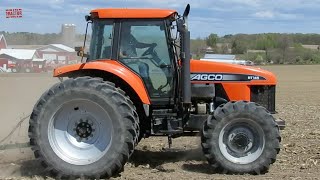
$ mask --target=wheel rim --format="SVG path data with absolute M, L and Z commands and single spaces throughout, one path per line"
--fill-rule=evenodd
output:
M 104 156 L 110 147 L 112 140 L 113 129 L 111 120 L 107 112 L 99 105 L 93 101 L 81 99 L 77 99 L 68 102 L 59 107 L 50 120 L 48 128 L 48 137 L 52 150 L 63 160 L 71 164 L 78 165 L 86 165 L 94 163 Z
M 222 129 L 219 135 L 219 147 L 221 152 L 225 158 L 234 163 L 241 164 L 248 164 L 255 161 L 260 157 L 263 152 L 265 144 L 265 135 L 263 130 L 258 123 L 249 119 L 243 118 L 239 118 L 225 125 Z

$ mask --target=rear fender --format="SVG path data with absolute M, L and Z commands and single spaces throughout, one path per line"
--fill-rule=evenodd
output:
M 101 60 L 97 61 L 80 64 L 77 64 L 69 65 L 57 68 L 54 71 L 54 77 L 66 77 L 70 75 L 79 71 L 88 70 L 95 70 L 102 71 L 113 74 L 114 75 L 120 78 L 128 84 L 136 93 L 139 97 L 142 103 L 150 105 L 150 100 L 146 89 L 143 82 L 139 76 L 118 62 L 113 60 Z

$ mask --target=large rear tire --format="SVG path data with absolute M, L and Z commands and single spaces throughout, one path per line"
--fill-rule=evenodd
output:
M 268 171 L 270 164 L 274 163 L 280 150 L 280 142 L 281 140 L 278 126 L 273 117 L 265 108 L 252 102 L 238 101 L 240 102 L 229 102 L 224 105 L 219 106 L 215 111 L 213 115 L 210 115 L 208 119 L 204 124 L 201 138 L 203 151 L 210 165 L 218 172 L 234 174 L 242 174 L 246 173 L 255 174 L 260 174 L 265 173 Z
M 74 79 L 68 79 L 55 85 L 50 89 L 44 93 L 33 109 L 29 124 L 29 133 L 30 143 L 34 152 L 35 156 L 50 173 L 57 178 L 94 178 L 98 179 L 111 177 L 120 173 L 133 151 L 139 134 L 139 120 L 134 105 L 121 89 L 115 87 L 113 83 L 106 82 L 99 78 L 81 77 Z

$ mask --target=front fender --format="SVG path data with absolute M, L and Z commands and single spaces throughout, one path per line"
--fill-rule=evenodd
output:
M 131 87 L 137 94 L 141 100 L 143 104 L 151 104 L 150 101 L 149 97 L 143 82 L 139 76 L 118 62 L 113 60 L 100 60 L 98 61 L 78 64 L 74 64 L 61 67 L 55 69 L 54 72 L 53 76 L 56 77 L 63 77 L 68 76 L 68 74 L 83 70 L 101 70 L 112 74 L 120 78 L 129 84 Z

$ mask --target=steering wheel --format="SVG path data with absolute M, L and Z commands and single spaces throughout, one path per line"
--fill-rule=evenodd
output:
M 159 57 L 158 56 L 157 52 L 154 50 L 156 46 L 151 46 L 140 56 L 143 56 L 141 57 L 150 55 L 153 57 L 149 59 L 151 60 L 151 61 L 156 67 L 160 67 L 160 65 L 156 62 L 160 62 L 161 61 Z
M 156 46 L 150 46 L 141 56 L 153 55 L 155 51 L 154 50 Z
M 156 67 L 163 68 L 167 68 L 172 66 L 163 63 L 159 63 L 161 62 L 161 60 L 158 55 L 156 51 L 154 50 L 156 46 L 156 43 L 154 46 L 150 46 L 141 56 L 143 56 L 141 57 L 150 55 L 153 57 L 149 59 L 151 60 L 151 61 Z
M 164 64 L 158 64 L 162 61 L 161 60 L 158 55 L 156 51 L 154 50 L 156 46 L 151 46 L 140 56 L 145 56 L 150 55 L 153 57 L 150 59 L 153 64 L 157 67 L 162 68 L 160 69 L 165 69 L 172 66 Z M 165 85 L 161 85 L 158 89 L 160 91 L 166 87 L 170 84 L 170 80 L 168 79 L 167 80 L 167 83 Z M 167 70 L 163 70 L 166 75 L 168 74 L 164 71 L 168 71 Z M 167 76 L 166 76 L 167 79 L 168 78 Z

